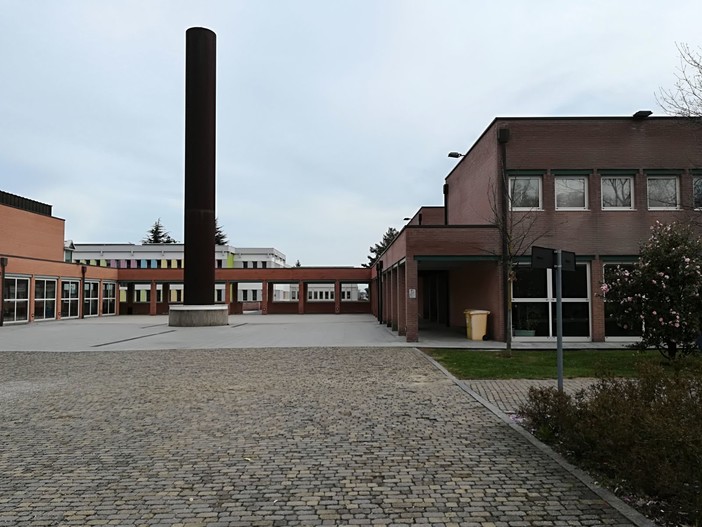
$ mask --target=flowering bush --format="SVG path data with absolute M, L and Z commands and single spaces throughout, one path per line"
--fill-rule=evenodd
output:
M 642 346 L 657 348 L 666 358 L 673 359 L 679 354 L 686 355 L 698 349 L 696 341 L 702 330 L 702 299 L 699 294 L 702 289 L 702 241 L 689 226 L 676 223 L 664 224 L 657 222 L 652 228 L 651 237 L 642 244 L 638 261 L 632 270 L 618 268 L 606 277 L 606 282 L 602 284 L 601 291 L 609 305 L 609 314 L 624 328 L 642 327 Z

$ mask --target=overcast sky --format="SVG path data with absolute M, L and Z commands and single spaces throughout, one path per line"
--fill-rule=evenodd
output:
M 220 1 L 96 0 L 74 1 L 0 0 L 0 189 L 51 204 L 55 215 L 66 220 L 66 237 L 78 243 L 139 242 L 158 217 L 176 240 L 183 240 L 185 30 L 200 25 L 217 33 L 217 216 L 232 245 L 242 247 L 274 247 L 302 265 L 360 265 L 389 226 L 398 228 L 423 205 L 442 205 L 442 181 L 457 161 L 446 157 L 450 150 L 466 151 L 496 116 L 553 116 L 630 115 L 641 108 L 661 113 L 654 96 L 659 87 L 671 87 L 678 62 L 676 41 L 699 46 L 702 1 L 583 1 L 373 0 Z

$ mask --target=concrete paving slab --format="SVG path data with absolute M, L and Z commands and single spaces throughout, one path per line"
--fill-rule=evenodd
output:
M 246 314 L 229 316 L 229 326 L 196 328 L 168 327 L 168 316 L 122 316 L 39 322 L 17 325 L 6 325 L 0 329 L 0 351 L 64 351 L 190 349 L 293 347 L 335 346 L 356 347 L 360 346 L 407 347 L 406 339 L 375 319 L 372 315 L 273 315 Z M 423 347 L 436 347 L 482 349 L 504 349 L 504 343 L 487 341 L 470 341 L 460 332 L 452 331 L 420 330 L 420 342 L 408 344 Z M 573 342 L 564 344 L 564 348 L 608 348 L 623 347 L 627 343 L 594 343 Z M 515 349 L 555 349 L 555 342 L 521 342 L 513 344 Z

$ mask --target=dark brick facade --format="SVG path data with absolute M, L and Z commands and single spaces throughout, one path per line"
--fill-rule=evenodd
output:
M 478 307 L 490 309 L 489 335 L 504 341 L 504 295 L 500 278 L 500 234 L 494 223 L 495 214 L 500 211 L 500 198 L 503 152 L 497 138 L 499 129 L 509 129 L 509 137 L 503 148 L 506 173 L 539 175 L 541 182 L 541 209 L 528 212 L 509 212 L 516 218 L 529 214 L 533 221 L 532 233 L 540 233 L 538 245 L 572 251 L 590 264 L 590 337 L 596 341 L 604 340 L 604 305 L 597 295 L 604 261 L 633 258 L 637 253 L 640 243 L 648 237 L 651 225 L 656 222 L 686 221 L 699 214 L 693 207 L 693 177 L 702 173 L 702 128 L 689 120 L 669 117 L 643 119 L 602 117 L 598 118 L 496 118 L 446 178 L 445 207 L 422 207 L 381 258 L 384 271 L 404 274 L 403 289 L 395 288 L 386 294 L 401 299 L 387 304 L 404 306 L 405 313 L 390 312 L 390 324 L 406 334 L 408 341 L 417 341 L 426 287 L 419 285 L 424 275 L 445 271 L 448 284 L 445 302 L 449 307 L 447 326 L 461 326 L 463 308 Z M 613 174 L 630 174 L 633 182 L 633 206 L 631 210 L 602 210 L 601 179 Z M 678 210 L 648 210 L 647 177 L 673 174 L 678 178 L 679 206 Z M 576 174 L 587 180 L 587 200 L 584 210 L 556 210 L 555 176 Z M 409 298 L 409 288 L 421 292 L 416 299 Z M 445 217 L 449 223 L 441 229 Z M 441 297 L 441 290 L 431 293 Z

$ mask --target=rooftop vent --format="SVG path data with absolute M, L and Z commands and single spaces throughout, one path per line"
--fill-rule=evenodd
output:
M 639 110 L 633 114 L 633 119 L 636 120 L 642 120 L 648 118 L 653 112 L 649 110 Z

